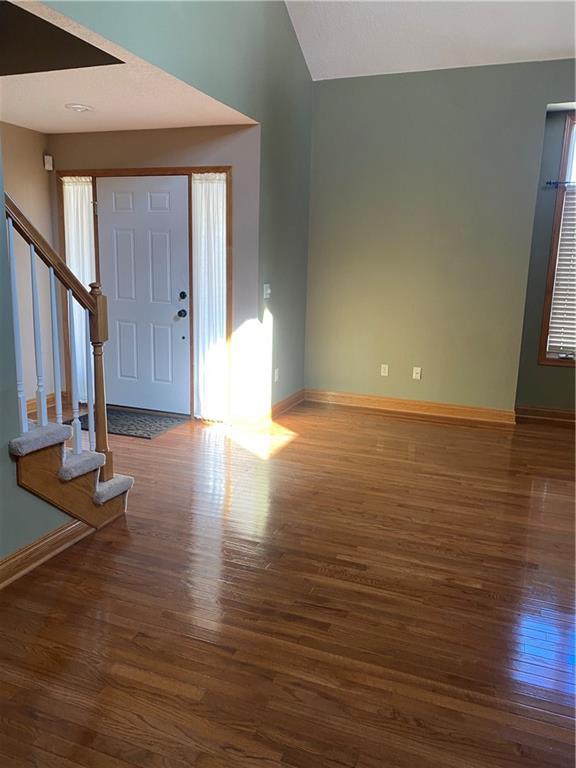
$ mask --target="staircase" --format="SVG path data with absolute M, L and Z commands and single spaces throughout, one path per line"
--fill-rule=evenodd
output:
M 73 517 L 97 530 L 125 513 L 128 493 L 133 484 L 133 478 L 113 473 L 113 456 L 108 444 L 103 349 L 108 336 L 106 299 L 98 283 L 91 283 L 89 292 L 6 194 L 6 213 L 12 301 L 20 434 L 10 441 L 9 450 L 17 465 L 18 484 Z M 36 385 L 35 422 L 29 419 L 23 377 L 22 344 L 16 271 L 15 236 L 23 238 L 29 248 Z M 47 396 L 44 370 L 44 357 L 39 283 L 37 274 L 38 258 L 48 267 L 50 320 L 54 393 Z M 79 381 L 80 366 L 85 372 L 87 440 L 83 441 L 80 418 Z M 65 398 L 71 410 L 71 425 L 63 424 L 63 369 L 67 383 Z M 78 317 L 83 321 L 86 343 L 80 363 L 77 339 L 80 335 Z M 53 420 L 49 418 L 48 401 L 52 402 Z

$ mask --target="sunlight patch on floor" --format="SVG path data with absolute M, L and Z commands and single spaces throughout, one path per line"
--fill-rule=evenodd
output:
M 258 458 L 265 461 L 271 458 L 296 438 L 298 434 L 287 428 L 272 421 L 262 421 L 252 424 L 235 424 L 231 425 L 221 424 L 210 425 L 209 429 L 217 431 L 230 439 L 237 445 Z

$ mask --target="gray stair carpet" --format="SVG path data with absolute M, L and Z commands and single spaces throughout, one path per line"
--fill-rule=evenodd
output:
M 10 441 L 9 446 L 10 453 L 15 456 L 23 456 L 41 449 L 62 443 L 69 439 L 72 435 L 72 431 L 69 426 L 51 423 L 44 426 L 29 425 L 29 431 Z

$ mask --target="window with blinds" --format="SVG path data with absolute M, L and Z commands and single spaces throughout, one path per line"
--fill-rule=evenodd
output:
M 568 187 L 564 190 L 560 229 L 557 246 L 556 262 L 548 331 L 547 350 L 548 355 L 559 356 L 574 356 L 576 349 L 576 184 Z
M 566 119 L 566 129 L 561 164 L 561 175 L 557 194 L 555 222 L 552 240 L 548 287 L 545 304 L 544 326 L 545 336 L 545 359 L 540 362 L 573 362 L 576 354 L 576 146 L 576 119 L 574 113 L 569 113 Z

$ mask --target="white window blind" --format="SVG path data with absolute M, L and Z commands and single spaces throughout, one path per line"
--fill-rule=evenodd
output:
M 547 352 L 553 356 L 573 356 L 576 351 L 576 185 L 571 184 L 565 188 L 559 237 L 548 335 Z

